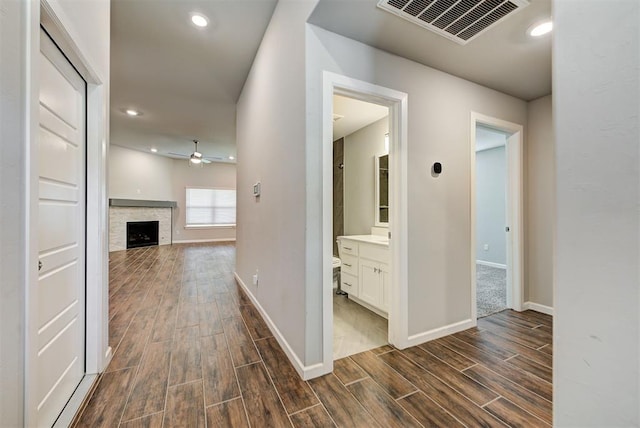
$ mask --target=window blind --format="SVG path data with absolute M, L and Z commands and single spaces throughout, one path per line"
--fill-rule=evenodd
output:
M 201 188 L 186 188 L 186 226 L 235 225 L 236 221 L 236 190 Z

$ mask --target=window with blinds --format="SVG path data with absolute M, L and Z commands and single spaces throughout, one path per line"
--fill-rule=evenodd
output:
M 186 226 L 226 226 L 235 225 L 236 221 L 236 190 L 204 188 L 186 188 Z

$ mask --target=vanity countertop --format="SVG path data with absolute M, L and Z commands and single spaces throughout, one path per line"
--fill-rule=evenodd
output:
M 346 236 L 341 236 L 337 237 L 338 240 L 342 239 L 346 239 L 358 241 L 368 243 L 375 244 L 383 246 L 388 247 L 389 243 L 389 240 L 387 236 L 379 235 L 348 235 Z

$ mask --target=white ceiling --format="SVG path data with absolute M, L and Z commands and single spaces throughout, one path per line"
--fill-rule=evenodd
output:
M 356 131 L 387 116 L 388 116 L 388 108 L 383 106 L 362 101 L 334 94 L 333 103 L 334 120 L 333 125 L 333 141 L 351 134 Z M 342 117 L 336 120 L 335 114 Z
M 163 156 L 170 152 L 189 154 L 193 151 L 193 139 L 200 140 L 199 151 L 209 158 L 220 157 L 223 161 L 232 162 L 227 157 L 236 155 L 235 138 L 235 109 L 237 100 L 275 6 L 277 0 L 112 0 L 111 37 L 111 144 L 148 152 L 154 146 Z M 210 25 L 203 29 L 195 27 L 189 19 L 192 12 L 202 13 L 209 18 Z M 126 108 L 134 108 L 143 112 L 142 116 L 132 118 L 123 113 Z
M 172 152 L 188 155 L 193 151 L 193 139 L 200 140 L 199 151 L 207 157 L 226 162 L 236 162 L 227 158 L 236 155 L 235 138 L 235 110 L 237 100 L 276 4 L 276 0 L 112 0 L 111 37 L 111 144 L 148 152 L 154 146 L 162 156 Z M 377 0 L 320 0 L 310 19 L 311 23 L 370 45 L 515 96 L 527 101 L 551 93 L 551 37 L 532 40 L 524 33 L 532 23 L 550 15 L 550 0 L 531 0 L 531 4 L 463 47 L 376 7 Z M 205 29 L 196 28 L 190 21 L 191 12 L 201 12 L 209 18 L 211 24 Z M 336 124 L 338 134 L 351 133 L 340 129 L 358 127 L 349 122 L 361 120 L 344 115 Z M 128 107 L 142 111 L 142 116 L 130 118 L 124 112 Z
M 310 18 L 309 22 L 325 29 L 389 52 L 528 101 L 551 93 L 551 34 L 535 39 L 525 34 L 531 25 L 551 16 L 551 0 L 530 0 L 530 4 L 464 46 L 457 44 L 377 7 L 377 0 L 320 0 Z

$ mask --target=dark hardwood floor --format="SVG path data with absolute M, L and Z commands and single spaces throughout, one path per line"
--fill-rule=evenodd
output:
M 235 246 L 210 244 L 149 247 L 110 254 L 110 343 L 114 351 L 113 357 L 76 425 L 84 427 L 278 427 L 282 426 L 309 427 L 337 426 L 346 427 L 455 427 L 500 426 L 527 427 L 550 426 L 552 422 L 552 318 L 530 311 L 519 313 L 508 310 L 479 320 L 478 327 L 402 351 L 386 346 L 335 361 L 334 373 L 306 382 L 301 380 L 252 304 L 234 280 Z

